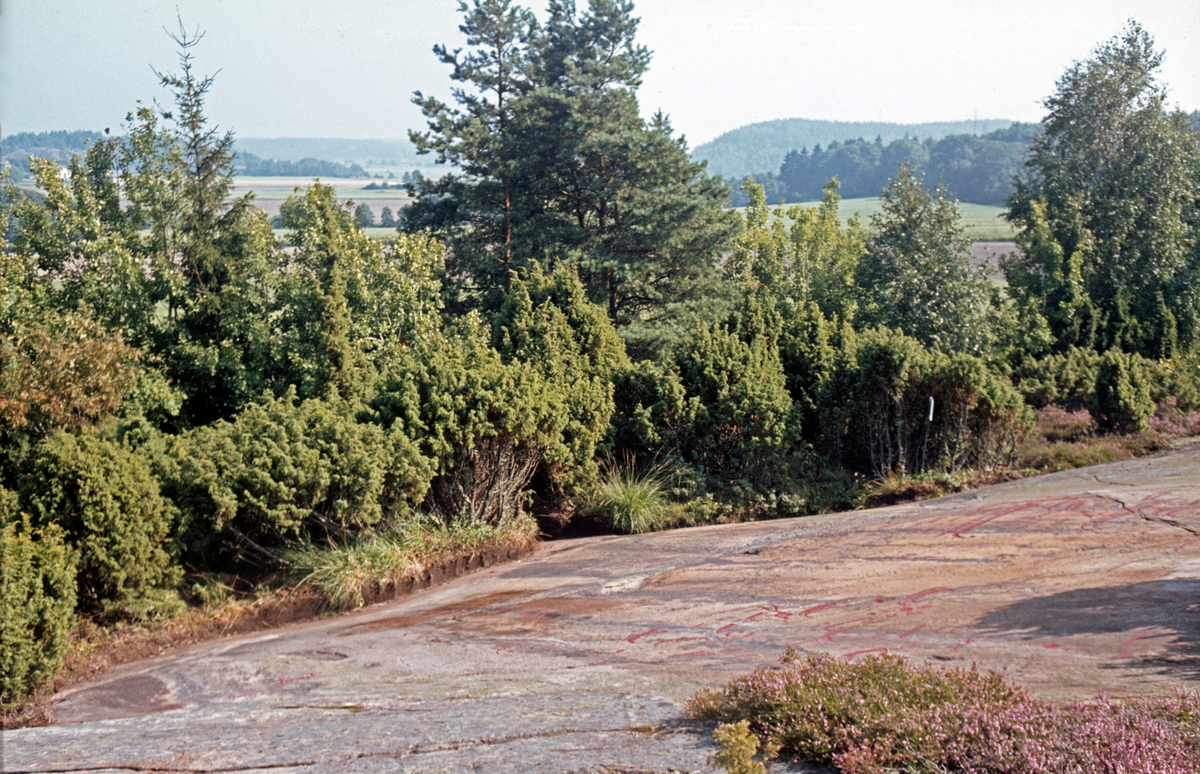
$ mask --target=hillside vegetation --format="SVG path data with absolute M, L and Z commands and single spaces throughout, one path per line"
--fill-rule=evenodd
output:
M 412 177 L 396 236 L 381 242 L 363 232 L 365 217 L 328 185 L 312 183 L 279 205 L 286 248 L 251 196 L 236 196 L 233 135 L 213 132 L 202 110 L 212 80 L 193 71 L 194 37 L 180 29 L 177 71 L 162 77 L 173 110 L 139 109 L 125 135 L 93 141 L 63 179 L 52 161 L 33 162 L 41 202 L 8 185 L 5 214 L 16 230 L 0 252 L 0 695 L 14 705 L 53 677 L 75 621 L 145 624 L 221 599 L 232 578 L 316 583 L 331 604 L 353 605 L 419 572 L 426 554 L 514 541 L 525 547 L 537 530 L 570 530 L 575 522 L 622 532 L 859 508 L 870 480 L 960 480 L 1009 475 L 1038 410 L 1111 439 L 1137 433 L 1145 449 L 1192 428 L 1200 401 L 1199 144 L 1187 117 L 1169 110 L 1155 76 L 1160 55 L 1137 25 L 1067 73 L 1031 146 L 1007 213 L 1021 249 L 1005 260 L 1001 285 L 972 265 L 960 207 L 945 188 L 928 189 L 912 164 L 899 165 L 880 194 L 877 213 L 841 220 L 836 181 L 826 184 L 820 204 L 772 217 L 762 185 L 745 184 L 746 210 L 729 209 L 730 189 L 691 158 L 664 114 L 642 119 L 636 93 L 650 62 L 628 2 L 552 3 L 543 22 L 516 5 L 483 0 L 463 10 L 467 50 L 435 49 L 461 91 L 452 105 L 417 93 L 429 125 L 410 139 L 452 171 Z M 1099 143 L 1121 135 L 1120 152 Z

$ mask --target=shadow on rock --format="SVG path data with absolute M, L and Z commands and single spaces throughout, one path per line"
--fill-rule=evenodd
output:
M 1058 638 L 1085 635 L 1107 635 L 1127 633 L 1132 639 L 1149 632 L 1161 646 L 1159 652 L 1140 658 L 1132 654 L 1123 665 L 1156 669 L 1159 674 L 1188 679 L 1200 678 L 1200 579 L 1175 579 L 1137 583 L 1120 586 L 1089 588 L 1057 593 L 1025 600 L 998 609 L 978 619 L 972 628 L 983 633 L 998 634 L 1014 638 Z

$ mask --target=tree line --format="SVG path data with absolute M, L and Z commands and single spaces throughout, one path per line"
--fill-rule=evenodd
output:
M 860 138 L 814 146 L 811 153 L 807 147 L 788 152 L 779 171 L 747 176 L 765 187 L 770 201 L 802 202 L 819 200 L 824 183 L 835 177 L 840 181 L 842 195 L 848 198 L 873 197 L 882 189 L 899 164 L 908 163 L 923 174 L 930 187 L 943 184 L 960 200 L 979 204 L 1004 205 L 1012 192 L 1012 180 L 1021 169 L 1031 137 L 1039 130 L 1035 124 L 1015 124 L 978 137 L 970 135 L 950 135 L 937 141 L 927 138 L 923 143 L 907 136 L 884 145 L 881 136 L 871 143 Z M 734 192 L 733 206 L 745 206 L 749 199 Z
M 305 158 L 295 162 L 264 159 L 247 152 L 237 153 L 237 167 L 239 173 L 249 176 L 289 176 L 313 178 L 318 177 L 369 177 L 364 169 L 356 163 L 345 164 L 312 158 Z
M 793 118 L 758 122 L 729 131 L 693 149 L 693 156 L 699 160 L 707 160 L 709 172 L 722 175 L 726 180 L 738 180 L 748 174 L 768 170 L 777 170 L 788 152 L 805 147 L 811 148 L 830 141 L 861 137 L 878 137 L 883 144 L 906 138 L 930 138 L 936 140 L 949 135 L 982 135 L 1010 126 L 1012 121 L 991 119 L 903 124 L 880 121 L 852 122 Z
M 76 615 L 128 621 L 177 599 L 204 573 L 295 569 L 295 550 L 338 550 L 385 539 L 412 523 L 485 527 L 528 522 L 532 507 L 580 514 L 612 503 L 595 493 L 617 472 L 669 469 L 668 499 L 678 525 L 823 512 L 855 505 L 863 476 L 1004 466 L 1035 408 L 1051 403 L 1090 410 L 1106 431 L 1144 428 L 1158 401 L 1200 408 L 1197 215 L 1200 151 L 1187 117 L 1169 110 L 1154 76 L 1161 56 L 1136 24 L 1061 79 L 1008 202 L 1022 249 L 1003 265 L 1008 287 L 997 287 L 972 265 L 954 199 L 943 185 L 930 193 L 918 168 L 899 165 L 882 191 L 883 210 L 868 223 L 838 221 L 838 182 L 827 180 L 821 204 L 772 219 L 763 186 L 747 183 L 745 214 L 728 209 L 729 188 L 691 159 L 664 115 L 641 119 L 635 94 L 649 63 L 629 1 L 551 2 L 543 22 L 508 0 L 475 0 L 463 8 L 466 50 L 433 49 L 455 82 L 454 105 L 417 93 L 429 124 L 413 141 L 456 172 L 408 182 L 413 197 L 394 239 L 373 241 L 330 187 L 315 183 L 283 204 L 284 250 L 251 195 L 231 197 L 236 168 L 232 134 L 214 131 L 203 110 L 213 80 L 195 72 L 196 35 L 180 27 L 178 71 L 161 77 L 175 104 L 169 115 L 144 107 L 130 115 L 127 134 L 91 143 L 63 181 L 49 162 L 34 162 L 42 203 L 7 188 L 16 236 L 0 253 L 0 637 L 0 691 L 9 702 L 53 675 Z
M 0 154 L 13 165 L 13 177 L 18 182 L 25 180 L 31 173 L 30 158 L 39 158 L 67 164 L 72 155 L 85 154 L 90 143 L 109 138 L 110 130 L 101 132 L 57 130 L 39 133 L 22 132 L 5 137 L 0 145 Z M 237 172 L 250 176 L 343 177 L 368 177 L 367 173 L 356 163 L 341 163 L 312 158 L 305 158 L 295 162 L 261 158 L 244 150 L 236 155 Z

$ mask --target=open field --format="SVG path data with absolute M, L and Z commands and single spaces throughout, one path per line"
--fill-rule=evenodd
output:
M 370 227 L 363 229 L 367 236 L 381 241 L 398 235 L 395 227 Z M 276 238 L 282 242 L 284 242 L 288 232 L 286 228 L 276 228 L 272 230 Z M 372 205 L 372 209 L 376 211 L 376 217 L 378 220 L 378 212 L 379 208 Z M 394 205 L 392 210 L 396 211 Z
M 383 207 L 390 207 L 395 215 L 412 201 L 398 181 L 388 181 L 388 189 L 364 190 L 364 187 L 372 183 L 381 184 L 385 181 L 362 178 L 321 178 L 320 182 L 333 187 L 339 199 L 369 204 L 378 222 Z M 272 217 L 278 215 L 280 206 L 290 196 L 312 183 L 315 178 L 293 177 L 248 177 L 238 176 L 232 193 L 236 196 L 253 190 L 255 196 L 255 203 Z M 376 237 L 392 235 L 394 229 L 385 229 L 379 234 L 371 234 Z
M 1011 225 L 1001 217 L 1004 211 L 1003 207 L 965 203 L 959 203 L 959 209 L 962 221 L 968 230 L 968 236 L 974 241 L 1010 241 L 1014 239 L 1015 232 Z M 864 226 L 868 226 L 870 217 L 883 212 L 879 197 L 842 200 L 839 207 L 839 218 L 844 221 L 857 213 L 861 218 Z M 776 213 L 784 212 L 794 206 L 816 207 L 820 202 L 806 202 L 797 204 L 772 205 L 771 209 Z M 736 208 L 740 213 L 746 208 Z
M 235 179 L 234 194 L 239 195 L 251 190 L 255 192 L 257 200 L 284 200 L 298 188 L 303 189 L 318 178 L 300 177 L 265 177 L 239 176 Z M 406 198 L 406 194 L 398 181 L 387 181 L 390 188 L 377 190 L 362 190 L 371 183 L 381 184 L 385 181 L 363 178 L 319 178 L 320 182 L 333 187 L 340 199 L 352 199 L 356 201 L 379 198 Z

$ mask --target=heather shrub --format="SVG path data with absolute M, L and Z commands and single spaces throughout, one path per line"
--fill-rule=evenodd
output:
M 1054 404 L 1034 410 L 1035 421 L 1037 430 L 1047 441 L 1054 442 L 1063 441 L 1074 442 L 1089 438 L 1094 434 L 1095 424 L 1091 414 L 1085 410 L 1068 411 Z
M 16 497 L 0 487 L 0 706 L 12 705 L 51 679 L 61 666 L 74 616 L 76 597 L 75 570 L 70 552 L 56 524 L 34 529 L 27 517 L 16 517 Z
M 159 483 L 145 458 L 115 442 L 90 435 L 76 436 L 60 430 L 38 445 L 32 467 L 21 488 L 22 502 L 38 526 L 56 524 L 78 555 L 78 590 L 81 603 L 92 608 L 121 604 L 137 593 L 175 585 L 181 576 L 174 543 L 178 512 L 173 503 L 161 494 Z
M 789 648 L 777 668 L 762 668 L 715 691 L 701 691 L 688 703 L 691 714 L 699 720 L 729 724 L 748 722 L 748 732 L 786 756 L 816 764 L 832 765 L 846 774 L 882 774 L 887 771 L 936 772 L 953 771 L 1002 774 L 1057 771 L 1152 772 L 1190 774 L 1200 771 L 1200 740 L 1194 724 L 1200 705 L 1195 694 L 1180 693 L 1175 699 L 1119 704 L 1100 697 L 1096 703 L 1063 707 L 1036 699 L 996 674 L 962 669 L 915 667 L 897 655 L 871 654 L 859 661 L 839 660 L 827 655 L 801 656 Z
M 1173 395 L 1157 405 L 1154 414 L 1149 420 L 1150 430 L 1167 435 L 1184 436 L 1200 435 L 1200 411 L 1185 411 L 1180 408 L 1177 400 Z

